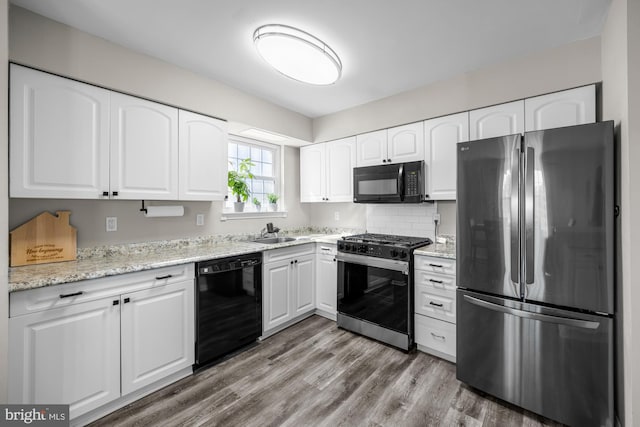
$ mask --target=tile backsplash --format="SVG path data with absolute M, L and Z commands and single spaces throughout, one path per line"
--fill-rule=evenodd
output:
M 390 234 L 421 237 L 428 237 L 435 240 L 435 226 L 433 220 L 433 216 L 437 211 L 435 204 L 429 203 L 424 203 L 415 205 L 405 204 L 368 204 L 366 208 L 366 224 L 367 232 L 374 233 Z

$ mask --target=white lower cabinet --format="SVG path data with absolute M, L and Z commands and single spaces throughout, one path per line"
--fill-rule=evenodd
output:
M 9 403 L 20 404 L 69 404 L 71 419 L 120 397 L 120 312 L 119 297 L 115 296 L 62 308 L 42 311 L 9 319 Z
M 336 248 L 336 244 L 317 244 L 316 267 L 316 303 L 317 313 L 332 320 L 336 320 L 337 310 L 337 273 Z
M 144 387 L 191 366 L 194 361 L 194 270 L 191 264 L 24 291 L 10 294 L 9 344 L 9 402 L 17 404 L 69 404 L 72 419 L 99 408 Z
M 429 353 L 450 361 L 455 362 L 456 358 L 456 301 L 455 260 L 419 255 L 415 255 L 414 269 L 415 287 L 414 291 L 415 329 L 415 341 L 419 350 Z
M 182 282 L 122 295 L 121 323 L 122 385 L 122 394 L 127 394 L 150 384 L 178 370 L 191 366 L 194 361 L 194 287 L 192 282 Z
M 264 252 L 263 277 L 263 336 L 280 328 L 289 322 L 299 317 L 315 311 L 315 244 L 311 243 L 303 245 L 272 250 Z

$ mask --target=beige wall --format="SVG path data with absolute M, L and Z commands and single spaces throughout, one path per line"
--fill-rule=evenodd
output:
M 568 45 L 508 61 L 413 90 L 336 113 L 314 119 L 313 124 L 314 141 L 326 141 L 370 131 L 468 110 L 601 81 L 600 58 L 600 38 L 596 37 Z
M 10 37 L 9 56 L 12 61 L 94 84 L 228 120 L 253 126 L 307 141 L 311 141 L 311 120 L 304 116 L 171 64 L 130 50 L 100 38 L 72 28 L 15 6 L 10 7 Z
M 286 218 L 270 218 L 221 221 L 222 202 L 167 202 L 157 201 L 148 203 L 159 205 L 181 204 L 185 207 L 185 217 L 147 218 L 140 212 L 141 201 L 107 200 L 60 200 L 38 199 L 11 199 L 9 218 L 9 229 L 15 228 L 43 211 L 71 210 L 71 224 L 78 229 L 78 247 L 88 247 L 111 244 L 182 238 L 218 234 L 259 233 L 268 221 L 281 228 L 291 228 L 305 226 L 310 223 L 306 208 L 299 201 L 299 149 L 292 147 L 283 147 L 284 173 L 283 182 L 284 202 L 289 214 Z M 106 216 L 114 216 L 118 218 L 118 231 L 106 233 L 105 228 Z M 196 214 L 205 214 L 205 226 L 196 226 Z
M 8 12 L 8 0 L 0 0 L 0 105 L 2 105 L 0 119 L 0 230 L 7 230 L 8 208 L 8 172 L 7 168 L 8 162 L 8 114 L 5 106 L 8 105 Z M 7 402 L 7 365 L 8 347 L 7 343 L 8 333 L 8 289 L 7 282 L 8 254 L 8 234 L 6 231 L 0 234 L 0 404 Z

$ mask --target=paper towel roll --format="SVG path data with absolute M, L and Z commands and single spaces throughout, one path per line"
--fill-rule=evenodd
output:
M 146 217 L 167 217 L 184 216 L 184 206 L 147 206 L 145 214 Z

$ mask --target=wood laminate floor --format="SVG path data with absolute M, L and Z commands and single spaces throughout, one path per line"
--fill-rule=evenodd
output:
M 335 323 L 318 316 L 313 316 L 267 339 L 255 347 L 226 361 L 162 389 L 95 422 L 91 426 L 293 426 L 559 426 L 543 418 L 483 395 L 456 380 L 454 364 L 417 351 L 407 354 L 368 339 L 337 328 Z

